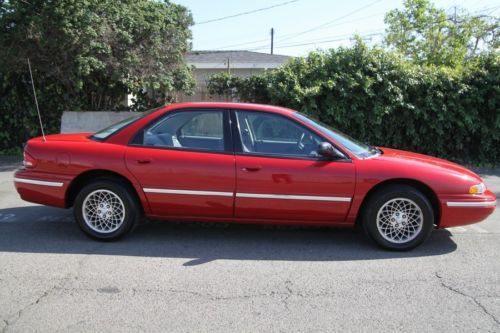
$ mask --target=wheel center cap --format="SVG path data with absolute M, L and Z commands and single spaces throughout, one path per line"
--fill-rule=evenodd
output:
M 111 206 L 108 202 L 100 202 L 98 206 L 98 210 L 97 212 L 100 218 L 105 219 L 107 219 L 111 217 L 113 212 L 113 208 Z
M 394 225 L 400 228 L 404 226 L 405 225 L 407 221 L 407 217 L 405 213 L 401 212 L 395 212 L 392 216 L 391 222 L 392 220 Z

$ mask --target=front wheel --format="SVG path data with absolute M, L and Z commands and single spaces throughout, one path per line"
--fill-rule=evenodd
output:
M 82 230 L 88 235 L 96 239 L 103 240 L 114 240 L 126 234 L 136 225 L 139 218 L 139 211 L 137 203 L 135 199 L 131 194 L 129 189 L 121 183 L 111 180 L 103 179 L 91 183 L 83 188 L 77 196 L 75 200 L 74 212 L 75 218 Z
M 417 246 L 424 242 L 432 230 L 434 222 L 434 216 L 432 207 L 428 199 L 421 192 L 414 188 L 406 185 L 392 185 L 376 192 L 369 198 L 363 216 L 363 226 L 366 234 L 380 246 L 387 249 L 396 250 L 408 250 Z

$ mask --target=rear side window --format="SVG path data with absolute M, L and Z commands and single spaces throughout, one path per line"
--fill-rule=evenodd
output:
M 173 113 L 162 118 L 140 131 L 133 141 L 133 144 L 152 147 L 210 151 L 220 152 L 225 150 L 224 125 L 224 110 L 188 110 Z
M 181 136 L 186 137 L 192 136 L 193 137 L 207 137 L 212 138 L 223 139 L 223 117 L 222 112 L 211 112 L 207 113 L 202 113 L 198 115 L 193 116 L 180 130 Z

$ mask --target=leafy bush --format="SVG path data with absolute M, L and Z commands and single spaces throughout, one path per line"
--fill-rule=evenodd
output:
M 111 0 L 59 1 L 32 0 L 27 1 L 0 1 L 0 152 L 18 152 L 26 138 L 40 134 L 26 58 L 31 60 L 35 84 L 45 127 L 48 133 L 59 131 L 62 110 L 88 110 L 92 111 L 125 109 L 124 102 L 128 93 L 136 94 L 137 98 L 132 110 L 141 110 L 169 103 L 176 91 L 191 92 L 194 86 L 191 70 L 185 63 L 184 58 L 191 35 L 189 28 L 194 22 L 187 8 L 167 1 L 141 0 L 115 1 Z
M 209 89 L 212 94 L 230 94 L 236 99 L 242 101 L 265 103 L 289 107 L 313 116 L 361 140 L 375 145 L 405 149 L 442 157 L 464 163 L 498 164 L 500 160 L 500 114 L 498 100 L 500 94 L 499 55 L 494 53 L 479 56 L 462 69 L 420 65 L 408 61 L 395 54 L 379 48 L 370 48 L 359 41 L 351 48 L 340 48 L 322 52 L 312 52 L 306 57 L 295 58 L 277 70 L 260 75 L 246 78 L 235 78 L 222 73 L 209 79 Z

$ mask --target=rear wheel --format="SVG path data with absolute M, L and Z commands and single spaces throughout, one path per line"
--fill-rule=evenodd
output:
M 419 191 L 411 186 L 403 185 L 391 185 L 380 190 L 375 193 L 369 198 L 363 213 L 363 226 L 367 235 L 381 247 L 393 250 L 408 250 L 417 246 L 426 240 L 432 230 L 434 222 L 434 216 L 432 207 L 428 199 Z
M 95 181 L 86 186 L 80 191 L 75 200 L 74 212 L 75 218 L 82 230 L 88 235 L 96 239 L 103 240 L 114 240 L 126 234 L 136 225 L 139 218 L 139 208 L 137 202 L 129 189 L 120 182 L 106 179 Z

